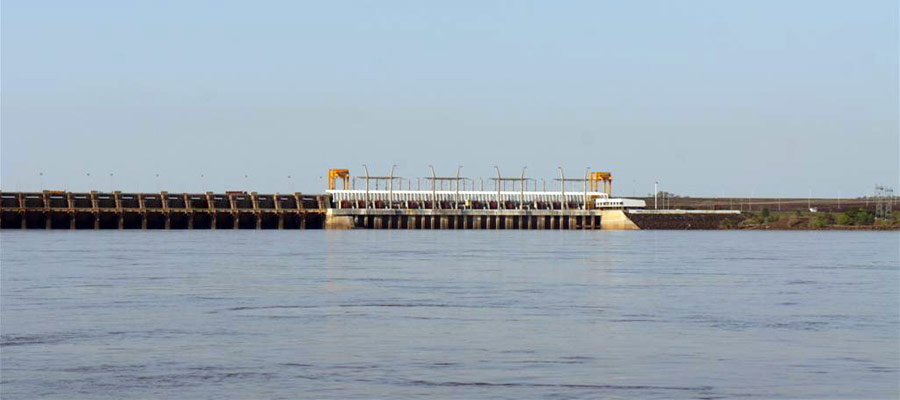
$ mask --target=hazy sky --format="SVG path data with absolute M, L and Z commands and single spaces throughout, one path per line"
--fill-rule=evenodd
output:
M 471 1 L 347 1 L 170 1 L 4 1 L 2 5 L 2 164 L 2 191 L 38 189 L 42 171 L 44 188 L 190 191 L 233 190 L 321 192 L 326 169 L 344 166 L 359 175 L 367 162 L 373 174 L 385 174 L 393 163 L 403 177 L 429 175 L 428 163 L 447 176 L 462 164 L 464 176 L 492 176 L 494 163 L 507 175 L 516 175 L 527 164 L 529 176 L 554 177 L 559 164 L 572 176 L 582 176 L 586 166 L 613 171 L 616 194 L 649 193 L 657 179 L 663 189 L 686 195 L 750 195 L 813 196 L 862 195 L 878 183 L 900 186 L 900 129 L 898 125 L 898 6 L 896 1 L 595 1 L 577 2 Z

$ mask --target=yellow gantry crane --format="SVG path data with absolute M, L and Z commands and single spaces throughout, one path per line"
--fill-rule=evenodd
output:
M 598 192 L 602 191 L 608 195 L 611 195 L 612 183 L 612 176 L 610 172 L 606 171 L 592 171 L 590 174 L 590 191 L 594 192 Z
M 350 186 L 349 182 L 350 180 L 350 174 L 348 169 L 328 169 L 328 190 L 336 190 L 336 183 L 339 178 L 342 183 L 342 189 L 347 190 Z

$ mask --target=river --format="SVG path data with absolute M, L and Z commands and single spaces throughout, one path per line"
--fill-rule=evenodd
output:
M 0 389 L 3 399 L 236 398 L 622 398 L 899 398 L 900 384 L 900 234 L 892 232 L 627 231 L 228 231 L 8 231 L 0 233 Z

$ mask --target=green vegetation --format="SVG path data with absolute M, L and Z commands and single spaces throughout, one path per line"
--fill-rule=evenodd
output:
M 811 226 L 815 228 L 823 228 L 833 224 L 834 220 L 833 216 L 829 213 L 818 213 L 811 221 Z
M 737 227 L 737 225 L 733 220 L 729 219 L 726 219 L 721 221 L 720 225 L 720 229 L 732 229 Z
M 799 210 L 785 211 L 772 211 L 768 208 L 764 208 L 760 211 L 755 213 L 743 213 L 743 220 L 739 224 L 723 223 L 721 228 L 774 229 L 802 229 L 807 228 L 814 229 L 841 228 L 845 229 L 853 227 L 887 229 L 897 229 L 900 219 L 893 215 L 876 220 L 873 211 L 860 208 L 852 209 L 839 212 L 828 212 L 822 211 L 814 213 Z
M 838 214 L 835 220 L 836 224 L 844 226 L 848 225 L 852 225 L 853 221 L 853 217 L 852 215 L 848 215 L 848 213 L 842 213 Z

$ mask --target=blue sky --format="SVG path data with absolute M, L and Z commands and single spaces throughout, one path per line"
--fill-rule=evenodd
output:
M 492 176 L 495 163 L 511 176 L 527 165 L 529 176 L 553 177 L 559 164 L 574 177 L 588 166 L 614 172 L 616 194 L 649 193 L 657 179 L 663 189 L 686 195 L 781 196 L 856 196 L 869 192 L 876 183 L 900 186 L 900 129 L 898 125 L 898 2 L 874 1 L 807 1 L 467 2 L 369 2 L 227 1 L 65 2 L 4 1 L 2 7 L 2 100 L 0 113 L 0 186 L 5 191 L 33 189 L 44 188 L 157 191 L 247 190 L 319 192 L 325 187 L 321 177 L 329 167 L 345 167 L 359 175 L 363 162 L 380 175 L 396 163 L 402 176 L 424 176 L 430 163 L 447 176 L 463 164 L 463 176 Z

